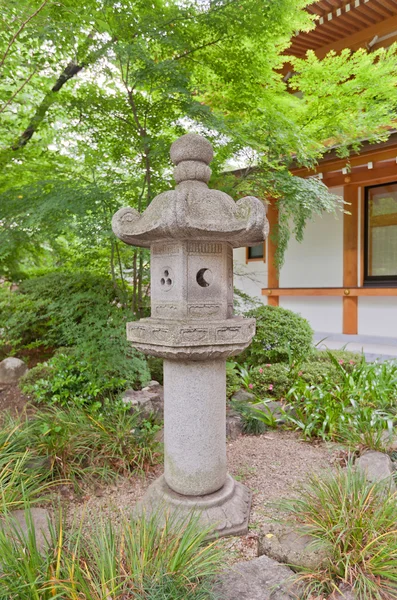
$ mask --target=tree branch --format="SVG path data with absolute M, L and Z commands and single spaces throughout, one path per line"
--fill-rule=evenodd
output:
M 27 127 L 19 136 L 11 146 L 12 150 L 17 151 L 25 146 L 39 128 L 44 119 L 47 112 L 51 106 L 56 100 L 56 93 L 60 91 L 65 84 L 74 77 L 89 64 L 95 63 L 105 52 L 109 46 L 115 42 L 117 38 L 113 38 L 90 57 L 78 64 L 73 61 L 68 63 L 56 81 L 51 90 L 46 93 L 42 101 L 36 110 Z M 86 40 L 85 45 L 92 37 L 91 33 Z
M 20 27 L 17 31 L 12 37 L 0 62 L 0 68 L 3 66 L 6 59 L 12 46 L 15 42 L 20 33 L 21 33 L 27 24 L 42 10 L 49 0 L 45 0 L 36 11 L 32 14 L 22 23 Z
M 5 110 L 17 95 L 25 86 L 32 78 L 37 71 L 37 67 L 14 93 L 4 105 L 0 109 L 0 115 Z

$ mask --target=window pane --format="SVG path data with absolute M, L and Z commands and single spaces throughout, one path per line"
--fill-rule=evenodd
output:
M 248 257 L 249 259 L 256 258 L 263 258 L 263 242 L 259 245 L 248 248 Z
M 373 277 L 386 277 L 397 276 L 397 184 L 389 184 L 391 185 L 380 186 L 368 189 L 368 203 L 367 208 L 368 212 L 367 267 L 368 276 Z

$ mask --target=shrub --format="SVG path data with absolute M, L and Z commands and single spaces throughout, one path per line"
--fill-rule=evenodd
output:
M 356 365 L 362 361 L 360 355 L 351 354 L 347 352 L 335 351 L 322 352 L 314 351 L 306 360 L 293 363 L 268 363 L 246 369 L 240 369 L 240 385 L 248 389 L 259 398 L 263 399 L 273 397 L 280 399 L 285 398 L 294 384 L 303 381 L 310 385 L 318 385 L 330 379 L 337 385 L 343 382 L 345 373 L 351 373 Z M 228 385 L 238 385 L 228 372 Z
M 71 274 L 58 272 L 28 280 L 22 283 L 18 292 L 10 292 L 2 289 L 0 295 L 0 327 L 4 331 L 1 344 L 10 354 L 22 349 L 39 346 L 72 348 L 78 370 L 83 364 L 87 376 L 95 387 L 102 389 L 106 381 L 112 380 L 115 384 L 115 392 L 119 387 L 120 380 L 125 380 L 128 386 L 136 387 L 149 381 L 150 374 L 145 357 L 130 346 L 126 339 L 125 329 L 126 321 L 134 319 L 132 313 L 120 303 L 110 279 L 85 272 Z
M 293 383 L 293 373 L 289 365 L 285 363 L 279 363 L 269 364 L 269 363 L 250 369 L 250 379 L 252 387 L 250 391 L 255 394 L 256 397 L 263 399 L 271 397 L 280 398 L 284 398 L 287 394 Z
M 256 334 L 251 344 L 244 352 L 239 360 L 247 363 L 252 366 L 259 366 L 265 363 L 272 363 L 298 361 L 310 355 L 313 351 L 312 344 L 313 332 L 307 320 L 292 311 L 278 307 L 268 306 L 262 306 L 246 313 L 246 317 L 256 317 Z
M 73 350 L 56 353 L 46 364 L 39 364 L 30 371 L 22 378 L 20 386 L 24 393 L 32 396 L 37 403 L 57 404 L 61 406 L 74 405 L 82 407 L 88 407 L 93 410 L 100 408 L 103 400 L 111 393 L 116 393 L 124 388 L 127 380 L 114 377 L 101 380 L 93 379 L 91 367 L 86 361 L 78 358 Z
M 239 369 L 236 363 L 231 361 L 226 363 L 226 393 L 227 399 L 230 399 L 233 395 L 236 392 L 240 389 L 242 385 L 241 380 Z
M 56 528 L 52 527 L 50 544 L 43 553 L 38 550 L 31 521 L 28 517 L 29 530 L 27 535 L 8 536 L 0 528 L 0 552 L 2 564 L 2 575 L 0 579 L 0 599 L 17 598 L 21 600 L 61 598 L 95 600 L 108 598 L 114 600 L 163 600 L 168 597 L 177 600 L 212 600 L 211 580 L 223 564 L 223 554 L 219 546 L 205 541 L 208 531 L 199 526 L 196 519 L 168 518 L 162 524 L 157 514 L 149 517 L 144 514 L 138 519 L 128 519 L 122 515 L 117 515 L 119 523 L 117 530 L 111 522 L 98 522 L 89 536 L 81 528 L 65 536 L 61 520 Z M 13 540 L 18 536 L 19 543 Z M 13 528 L 10 522 L 8 529 Z
M 321 476 L 312 475 L 308 482 L 303 486 L 299 497 L 283 503 L 283 508 L 288 511 L 291 524 L 305 534 L 312 535 L 316 540 L 316 545 L 325 547 L 328 558 L 316 567 L 300 574 L 299 579 L 305 584 L 307 596 L 318 597 L 328 596 L 338 585 L 347 584 L 353 589 L 354 595 L 359 600 L 382 600 L 397 598 L 397 527 L 395 494 L 382 482 L 374 484 L 367 481 L 364 475 L 350 464 L 346 469 L 338 469 L 331 473 L 322 473 Z

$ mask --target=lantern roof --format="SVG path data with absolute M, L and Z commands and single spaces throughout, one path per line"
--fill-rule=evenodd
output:
M 195 134 L 186 134 L 172 144 L 170 152 L 171 160 L 175 164 L 174 175 L 177 184 L 176 189 L 164 192 L 155 197 L 145 211 L 141 214 L 135 209 L 129 207 L 120 209 L 113 217 L 112 228 L 116 236 L 128 244 L 147 248 L 153 243 L 171 240 L 195 240 L 227 242 L 234 247 L 258 245 L 268 236 L 269 225 L 266 216 L 266 205 L 255 197 L 249 196 L 242 198 L 236 202 L 226 193 L 208 188 L 208 183 L 211 173 L 209 165 L 213 157 L 213 146 L 202 136 Z

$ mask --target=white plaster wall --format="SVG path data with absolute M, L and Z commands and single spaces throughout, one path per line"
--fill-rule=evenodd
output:
M 302 244 L 291 238 L 286 252 L 285 261 L 280 274 L 280 287 L 339 287 L 343 285 L 343 214 L 323 214 L 307 224 L 304 234 L 304 239 Z M 343 188 L 332 188 L 332 193 L 343 196 Z
M 397 338 L 397 297 L 359 297 L 358 302 L 358 333 L 362 335 L 369 335 L 391 337 Z
M 261 292 L 262 288 L 266 288 L 268 275 L 267 264 L 261 260 L 262 261 L 251 261 L 246 264 L 246 248 L 239 248 L 234 250 L 234 284 L 235 286 L 251 296 L 259 298 L 262 302 L 267 303 L 266 297 L 262 296 Z
M 286 296 L 279 299 L 279 306 L 293 311 L 299 314 L 308 320 L 314 331 L 318 331 L 330 333 L 341 333 L 343 320 L 342 303 L 342 298 L 326 296 L 320 297 L 312 297 Z

